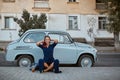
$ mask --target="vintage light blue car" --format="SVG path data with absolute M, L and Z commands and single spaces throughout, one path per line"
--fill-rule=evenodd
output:
M 43 40 L 45 35 L 49 35 L 51 38 L 52 39 L 57 39 L 58 41 L 58 43 L 54 50 L 54 57 L 55 59 L 59 59 L 61 65 L 62 64 L 78 64 L 78 66 L 87 67 L 92 67 L 95 62 L 97 58 L 97 53 L 96 55 L 97 50 L 91 46 L 90 45 L 76 42 L 73 41 L 71 37 L 67 32 L 61 31 L 53 31 L 41 29 L 32 29 L 27 31 L 18 39 L 19 40 L 14 41 L 9 44 L 8 45 L 6 49 L 7 52 L 6 56 L 6 60 L 9 61 L 17 61 L 17 65 L 21 67 L 27 67 L 31 65 L 33 63 L 37 63 L 40 58 L 43 58 L 43 53 L 42 49 L 36 46 L 36 42 L 42 40 Z

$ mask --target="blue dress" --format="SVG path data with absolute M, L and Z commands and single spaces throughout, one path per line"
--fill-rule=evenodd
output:
M 55 43 L 51 44 L 47 47 L 42 46 L 44 45 L 39 45 L 39 47 L 43 50 L 44 58 L 44 62 L 49 63 L 50 63 L 54 62 L 53 51 L 54 53 L 54 48 L 57 44 L 58 43 Z
M 61 71 L 59 71 L 59 60 L 57 59 L 54 60 L 53 54 L 54 48 L 57 44 L 58 43 L 54 43 L 52 44 L 51 44 L 47 47 L 42 46 L 44 45 L 39 45 L 39 47 L 43 50 L 44 58 L 45 59 L 39 59 L 39 61 L 37 65 L 35 67 L 36 71 L 37 69 L 41 72 L 40 73 L 44 70 L 45 66 L 44 68 L 44 62 L 48 63 L 48 65 L 49 65 L 54 62 L 54 67 L 53 68 L 55 73 L 61 73 Z

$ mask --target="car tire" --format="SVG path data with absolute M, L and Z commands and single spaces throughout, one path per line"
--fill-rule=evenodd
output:
M 78 66 L 83 67 L 92 67 L 94 62 L 94 60 L 92 56 L 88 55 L 83 55 L 79 58 L 78 62 Z
M 32 57 L 27 55 L 24 55 L 20 56 L 17 60 L 17 65 L 20 67 L 30 67 L 32 64 L 34 62 Z

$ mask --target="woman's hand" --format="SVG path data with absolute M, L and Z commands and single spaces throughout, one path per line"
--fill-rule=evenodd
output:
M 58 41 L 59 40 L 55 39 L 50 40 L 55 42 L 53 43 L 58 43 Z
M 35 44 L 38 46 L 43 44 L 44 42 L 44 40 L 40 41 L 39 41 Z

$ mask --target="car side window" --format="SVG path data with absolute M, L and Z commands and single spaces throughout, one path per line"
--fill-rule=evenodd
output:
M 66 43 L 71 43 L 71 42 L 67 35 L 63 35 L 64 41 Z
M 67 35 L 60 34 L 56 34 L 50 33 L 49 35 L 51 39 L 57 39 L 58 41 L 58 43 L 67 43 L 65 44 L 70 43 L 71 43 L 71 42 L 68 37 Z
M 36 33 L 31 33 L 29 34 L 25 37 L 24 42 L 35 43 L 39 41 L 44 39 L 45 34 L 41 32 L 42 33 L 38 32 Z

